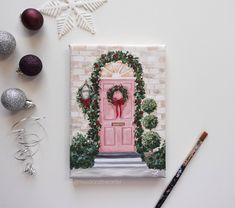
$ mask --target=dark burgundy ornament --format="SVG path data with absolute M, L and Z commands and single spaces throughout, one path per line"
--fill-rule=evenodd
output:
M 22 73 L 28 76 L 34 76 L 40 73 L 42 69 L 43 66 L 41 61 L 37 56 L 33 55 L 29 54 L 31 55 L 27 55 L 23 57 L 22 57 L 19 63 L 19 68 L 18 72 Z
M 24 11 L 21 15 L 21 19 L 23 24 L 27 29 L 32 30 L 38 30 L 42 27 L 44 20 L 42 15 L 38 10 L 31 8 L 29 8 L 25 10 Z

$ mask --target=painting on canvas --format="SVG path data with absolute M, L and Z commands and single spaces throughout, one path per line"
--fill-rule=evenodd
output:
M 166 57 L 165 46 L 85 46 L 70 44 L 71 72 L 71 109 L 70 162 L 71 178 L 98 178 L 123 177 L 128 178 L 135 177 L 164 177 L 165 171 L 165 131 L 166 127 L 165 123 L 166 101 L 165 97 L 166 73 Z

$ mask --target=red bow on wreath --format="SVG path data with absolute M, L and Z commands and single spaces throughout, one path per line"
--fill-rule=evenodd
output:
M 89 109 L 90 107 L 91 99 L 89 98 L 87 99 L 81 99 L 81 102 L 84 108 Z
M 116 117 L 117 119 L 119 115 L 120 118 L 122 115 L 122 105 L 124 105 L 125 101 L 124 103 L 124 98 L 119 99 L 115 98 L 113 98 L 113 102 L 112 102 L 114 106 L 115 104 L 116 110 Z M 118 112 L 118 111 L 118 107 L 120 110 L 120 116 Z

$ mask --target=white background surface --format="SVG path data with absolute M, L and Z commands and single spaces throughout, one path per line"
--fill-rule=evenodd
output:
M 0 208 L 7 208 L 48 208 L 52 207 L 61 208 L 69 207 L 106 208 L 132 207 L 139 208 L 152 208 L 162 192 L 195 142 L 198 135 L 204 130 L 208 130 L 209 136 L 187 169 L 172 193 L 163 206 L 169 208 L 235 208 L 235 184 L 234 180 L 235 170 L 235 130 L 234 126 L 235 104 L 234 92 L 235 88 L 235 29 L 234 25 L 235 13 L 235 0 L 170 0 L 147 0 L 143 1 L 129 0 L 111 0 L 93 14 L 97 32 L 95 36 L 76 28 L 61 40 L 57 39 L 55 19 L 46 16 L 43 30 L 35 34 L 31 34 L 24 29 L 19 19 L 20 12 L 29 7 L 37 7 L 42 4 L 44 0 L 10 0 L 6 1 L 2 0 L 0 10 L 0 29 L 10 31 L 17 39 L 17 51 L 7 59 L 0 61 L 0 91 L 10 87 L 18 87 L 24 90 L 27 94 L 37 105 L 37 110 L 34 114 L 48 117 L 44 123 L 48 133 L 48 139 L 43 141 L 40 151 L 34 159 L 38 174 L 35 178 L 28 177 L 23 174 L 21 164 L 12 157 L 16 148 L 15 140 L 7 138 L 7 133 L 13 122 L 24 116 L 24 112 L 13 115 L 0 107 Z M 69 177 L 69 62 L 68 47 L 69 43 L 94 44 L 166 44 L 168 52 L 167 121 L 167 177 L 163 179 L 157 179 L 98 181 L 79 181 L 73 182 Z M 40 56 L 44 64 L 43 74 L 32 80 L 18 77 L 15 72 L 19 60 L 24 54 L 32 53 Z

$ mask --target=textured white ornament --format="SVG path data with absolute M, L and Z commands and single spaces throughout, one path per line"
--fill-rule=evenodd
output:
M 105 3 L 108 1 L 106 0 L 50 0 L 39 8 L 39 11 L 46 15 L 54 17 L 56 17 L 57 26 L 58 34 L 59 38 L 60 38 L 72 30 L 74 26 L 80 27 L 80 28 L 85 30 L 93 34 L 95 33 L 95 32 L 92 19 L 92 12 L 93 12 Z

